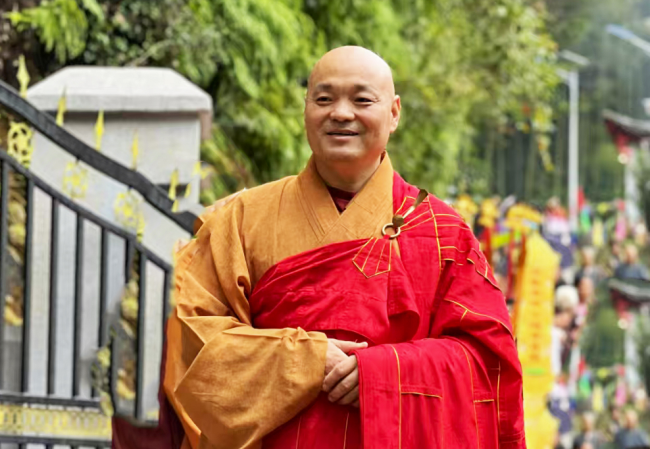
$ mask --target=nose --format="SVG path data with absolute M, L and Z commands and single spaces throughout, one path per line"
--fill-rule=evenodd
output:
M 338 101 L 334 103 L 332 110 L 330 114 L 330 117 L 333 121 L 342 122 L 354 121 L 355 116 L 352 105 L 347 101 Z

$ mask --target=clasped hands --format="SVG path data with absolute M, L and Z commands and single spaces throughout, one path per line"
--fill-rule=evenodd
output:
M 347 354 L 356 349 L 363 349 L 367 347 L 367 342 L 359 343 L 333 339 L 328 339 L 328 344 L 325 368 L 325 376 L 322 388 L 324 392 L 328 393 L 328 399 L 332 402 L 342 405 L 350 405 L 355 407 L 359 407 L 359 377 L 357 356 Z

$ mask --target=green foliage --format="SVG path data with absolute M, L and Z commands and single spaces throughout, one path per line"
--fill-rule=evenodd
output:
M 84 50 L 88 27 L 88 21 L 85 13 L 75 0 L 45 0 L 37 7 L 7 13 L 6 15 L 14 26 L 20 31 L 30 29 L 36 29 L 47 50 L 54 52 L 57 58 L 61 63 L 76 57 Z M 95 0 L 83 0 L 83 7 L 98 20 L 103 20 L 103 12 Z
M 609 292 L 606 286 L 602 286 L 598 291 L 598 302 L 592 307 L 587 321 L 589 324 L 585 330 L 581 343 L 583 354 L 588 365 L 594 369 L 602 367 L 610 367 L 623 362 L 624 350 L 624 331 L 618 326 L 618 317 L 617 313 L 612 306 L 609 296 Z
M 368 1 L 361 6 L 351 0 L 335 0 L 326 2 L 312 1 L 306 10 L 313 18 L 318 28 L 324 31 L 328 48 L 346 44 L 363 45 L 379 53 L 393 67 L 397 90 L 402 97 L 403 111 L 402 122 L 390 145 L 397 168 L 410 181 L 444 195 L 448 184 L 454 180 L 459 168 L 458 157 L 461 149 L 470 149 L 477 125 L 486 121 L 495 126 L 512 115 L 520 115 L 522 101 L 542 106 L 551 97 L 556 81 L 554 73 L 554 43 L 544 31 L 544 12 L 520 0 L 481 1 L 459 0 L 412 1 L 406 9 L 402 2 Z
M 543 7 L 528 0 L 413 0 L 406 5 L 398 0 L 161 0 L 157 2 L 142 0 L 110 0 L 102 2 L 102 19 L 87 5 L 77 9 L 87 16 L 88 33 L 81 22 L 76 22 L 77 36 L 88 34 L 84 50 L 71 63 L 106 65 L 148 65 L 172 67 L 209 92 L 215 100 L 215 137 L 202 148 L 203 159 L 213 164 L 219 175 L 211 179 L 212 195 L 203 195 L 206 200 L 248 183 L 265 182 L 301 170 L 310 154 L 303 130 L 302 113 L 306 79 L 314 62 L 329 48 L 351 44 L 362 45 L 380 54 L 393 67 L 397 90 L 402 97 L 403 120 L 389 147 L 396 165 L 409 181 L 445 195 L 447 185 L 456 179 L 460 151 L 474 153 L 477 126 L 495 127 L 514 118 L 519 120 L 538 108 L 546 111 L 555 86 L 555 44 L 545 31 L 546 16 Z M 63 42 L 69 60 L 78 54 L 77 40 L 58 39 L 37 22 L 30 22 L 43 41 Z M 52 16 L 52 9 L 44 3 L 33 11 Z M 73 0 L 51 0 L 72 5 Z M 236 158 L 225 164 L 226 157 Z
M 215 125 L 212 130 L 212 138 L 204 142 L 202 148 L 202 154 L 205 161 L 212 169 L 208 175 L 209 188 L 201 189 L 201 203 L 206 204 L 212 204 L 229 193 L 241 190 L 248 186 L 255 185 L 255 179 L 251 176 L 252 171 L 249 158 L 236 146 L 232 142 L 219 126 Z

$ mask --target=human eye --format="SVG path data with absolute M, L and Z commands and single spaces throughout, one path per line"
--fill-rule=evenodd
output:
M 368 104 L 373 103 L 373 100 L 370 98 L 366 96 L 359 96 L 361 97 L 357 97 L 355 101 L 358 103 L 364 104 Z
M 331 102 L 331 98 L 329 95 L 319 94 L 320 95 L 316 95 L 315 100 L 318 103 L 322 104 Z

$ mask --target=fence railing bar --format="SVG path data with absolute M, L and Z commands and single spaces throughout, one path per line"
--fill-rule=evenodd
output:
M 130 239 L 125 240 L 125 283 L 128 283 L 131 277 L 131 271 L 133 268 L 134 252 L 135 254 L 134 246 L 134 242 Z
M 140 173 L 124 166 L 92 148 L 75 137 L 63 128 L 58 126 L 53 117 L 35 108 L 32 104 L 20 97 L 19 93 L 9 85 L 0 80 L 0 103 L 6 107 L 13 113 L 19 116 L 28 122 L 38 131 L 54 143 L 79 160 L 117 181 L 138 191 L 146 201 L 188 232 L 192 232 L 193 226 L 196 216 L 190 212 L 176 213 L 171 212 L 173 201 L 167 197 L 167 193 Z
M 165 341 L 166 326 L 167 320 L 169 316 L 171 306 L 169 300 L 170 302 L 170 289 L 171 287 L 170 282 L 171 276 L 171 272 L 167 271 L 164 271 L 163 286 L 163 294 L 162 317 L 162 341 Z
M 99 309 L 99 333 L 98 337 L 99 347 L 103 347 L 107 341 L 107 332 L 106 311 L 108 297 L 109 255 L 109 233 L 105 228 L 101 228 L 101 241 L 100 264 L 100 286 Z
M 101 228 L 100 255 L 100 277 L 98 315 L 98 334 L 97 338 L 98 344 L 98 348 L 102 348 L 107 344 L 108 338 L 107 313 L 109 274 L 109 231 L 103 227 Z M 93 385 L 92 392 L 92 397 L 99 397 L 99 392 Z
M 27 436 L 17 435 L 4 435 L 0 434 L 0 443 L 36 444 L 47 445 L 45 446 L 51 448 L 55 445 L 65 445 L 69 446 L 74 445 L 107 448 L 111 448 L 111 443 L 109 440 L 93 439 L 83 439 L 60 437 Z
M 138 301 L 138 314 L 137 343 L 138 347 L 137 352 L 136 389 L 135 401 L 136 407 L 135 419 L 144 419 L 144 370 L 145 346 L 146 340 L 145 335 L 146 313 L 146 293 L 147 281 L 146 277 L 147 263 L 147 256 L 141 253 L 139 261 L 139 278 Z
M 82 207 L 58 191 L 26 169 L 5 152 L 0 151 L 0 161 L 9 162 L 13 171 L 21 174 L 34 182 L 34 186 L 38 188 L 51 197 L 56 198 L 60 204 L 73 211 L 81 215 L 87 220 L 97 225 L 126 240 L 132 240 L 135 248 L 137 251 L 146 253 L 151 262 L 164 270 L 171 270 L 171 266 L 166 262 L 141 244 L 136 241 L 136 236 L 106 220 L 92 212 Z
M 116 329 L 112 330 L 113 336 L 109 341 L 110 349 L 110 372 L 108 378 L 108 388 L 112 403 L 116 409 L 114 411 L 117 416 L 119 413 L 118 408 L 119 410 L 120 399 L 117 392 L 117 385 L 119 377 L 120 361 L 118 356 L 122 353 L 121 346 L 122 341 L 119 337 L 120 329 L 119 325 Z
M 8 212 L 9 196 L 9 187 L 10 165 L 3 162 L 1 171 L 2 177 L 0 184 L 1 191 L 0 198 L 0 388 L 4 387 L 4 373 L 5 369 L 4 358 L 5 346 L 4 339 L 5 309 L 7 289 L 8 273 L 8 259 L 7 261 L 9 216 Z
M 74 303 L 73 356 L 73 362 L 72 366 L 73 372 L 73 381 L 72 385 L 73 391 L 73 397 L 79 396 L 80 392 L 80 353 L 83 321 L 82 312 L 83 277 L 84 237 L 84 220 L 82 216 L 77 215 L 75 259 L 75 280 Z
M 57 350 L 56 340 L 57 332 L 57 308 L 58 273 L 59 219 L 59 203 L 58 199 L 53 197 L 51 204 L 51 230 L 50 253 L 50 287 L 48 345 L 48 373 L 47 390 L 50 395 L 55 393 L 56 356 Z
M 29 376 L 31 341 L 32 280 L 32 258 L 34 210 L 33 204 L 34 200 L 34 182 L 30 179 L 26 177 L 26 191 L 25 193 L 26 205 L 24 259 L 23 274 L 24 283 L 23 294 L 23 316 L 22 339 L 21 391 L 26 392 L 29 387 Z
M 0 391 L 0 403 L 4 403 L 20 405 L 35 405 L 58 406 L 72 408 L 99 410 L 100 404 L 98 399 L 61 397 L 57 396 L 51 396 L 28 394 L 24 394 L 12 391 Z

